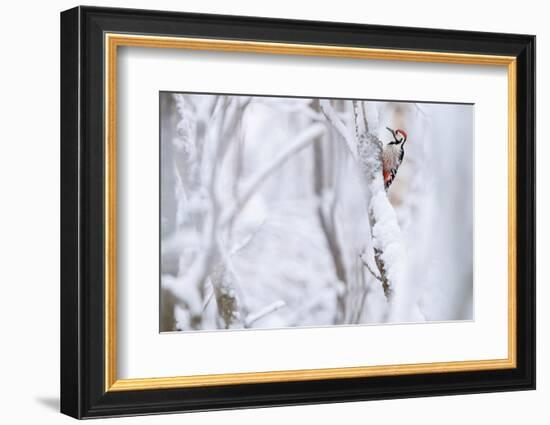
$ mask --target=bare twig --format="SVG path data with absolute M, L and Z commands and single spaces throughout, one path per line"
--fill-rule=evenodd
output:
M 201 314 L 205 312 L 206 310 L 206 309 L 213 298 L 214 294 L 214 291 L 212 287 L 211 287 L 209 292 L 207 294 L 203 303 Z
M 383 282 L 382 278 L 380 276 L 376 275 L 374 271 L 373 271 L 365 258 L 364 259 L 362 254 L 360 254 L 359 257 L 362 263 L 367 269 L 374 278 L 381 282 Z
M 245 320 L 245 327 L 250 327 L 253 323 L 274 312 L 286 306 L 286 302 L 279 300 L 265 307 L 254 313 L 248 315 Z
M 416 103 L 413 104 L 416 110 L 425 118 L 429 117 L 428 116 L 426 112 Z

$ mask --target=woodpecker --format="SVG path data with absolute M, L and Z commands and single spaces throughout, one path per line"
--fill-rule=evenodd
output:
M 404 149 L 403 147 L 407 139 L 407 135 L 405 131 L 401 129 L 393 130 L 387 126 L 386 128 L 392 135 L 394 140 L 388 143 L 384 148 L 382 153 L 383 167 L 383 176 L 385 189 L 388 190 L 393 181 L 402 162 L 404 155 Z

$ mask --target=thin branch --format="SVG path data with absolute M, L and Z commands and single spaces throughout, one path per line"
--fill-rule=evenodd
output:
M 370 292 L 369 288 L 366 283 L 365 275 L 359 267 L 357 267 L 359 276 L 358 276 L 357 280 L 361 282 L 360 286 L 362 291 L 361 294 L 359 305 L 356 311 L 353 323 L 359 323 L 361 317 L 366 304 L 367 297 Z M 362 262 L 364 260 L 359 256 L 358 260 Z
M 381 282 L 383 282 L 382 278 L 380 276 L 376 275 L 374 271 L 373 271 L 365 258 L 364 259 L 362 254 L 360 254 L 359 257 L 362 263 L 367 269 L 374 278 Z
M 323 99 L 319 101 L 321 110 L 328 121 L 334 128 L 340 136 L 345 141 L 349 151 L 354 159 L 357 159 L 356 143 L 351 136 L 349 130 L 336 111 L 332 106 L 329 100 Z
M 213 287 L 209 288 L 211 289 L 208 293 L 205 298 L 201 312 L 201 314 L 204 314 L 209 304 L 213 298 L 214 296 L 214 292 Z
M 369 133 L 369 125 L 366 112 L 365 106 L 365 102 L 361 102 L 361 107 L 363 118 L 365 129 L 365 131 L 368 135 Z
M 296 153 L 302 150 L 315 140 L 321 134 L 326 130 L 322 124 L 313 124 L 297 136 L 287 149 L 282 151 L 274 160 L 256 174 L 255 176 L 251 177 L 250 181 L 242 191 L 241 196 L 222 216 L 220 223 L 222 229 L 243 209 L 254 194 L 279 167 Z
M 283 300 L 279 300 L 259 310 L 258 312 L 249 314 L 245 320 L 245 327 L 250 327 L 253 323 L 274 312 L 286 306 L 286 304 Z
M 416 103 L 413 103 L 414 106 L 418 113 L 419 112 L 425 118 L 429 117 L 428 116 L 426 112 Z
M 231 248 L 229 253 L 229 257 L 231 257 L 237 254 L 246 248 L 254 239 L 258 234 L 263 227 L 266 221 L 265 219 L 242 241 L 242 242 L 238 244 Z

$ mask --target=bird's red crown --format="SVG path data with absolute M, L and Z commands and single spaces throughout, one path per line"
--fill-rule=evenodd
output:
M 404 139 L 407 139 L 407 134 L 404 130 L 400 129 L 398 129 L 394 132 L 396 133 L 400 133 Z

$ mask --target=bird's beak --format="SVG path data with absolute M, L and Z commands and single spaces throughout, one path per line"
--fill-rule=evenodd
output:
M 392 135 L 395 141 L 397 141 L 396 135 L 394 130 L 388 127 L 385 128 L 390 132 L 391 132 Z

